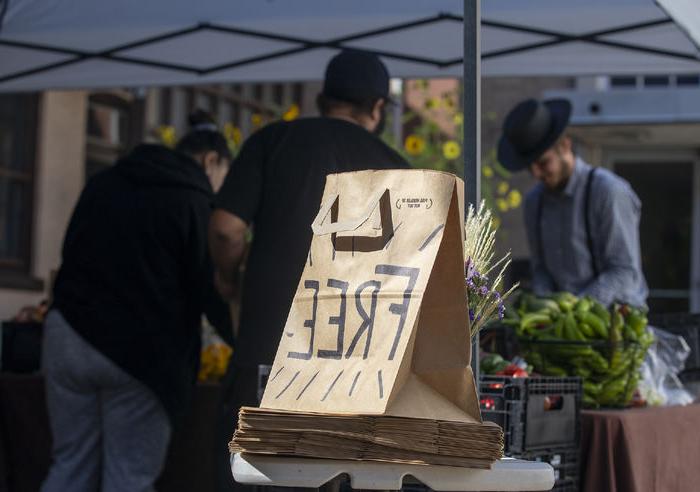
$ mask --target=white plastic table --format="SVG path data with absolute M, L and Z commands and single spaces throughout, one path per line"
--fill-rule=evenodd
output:
M 236 481 L 245 484 L 261 486 L 299 487 L 320 488 L 342 474 L 348 474 L 352 489 L 381 490 L 400 490 L 404 477 L 410 476 L 436 491 L 549 491 L 554 485 L 554 469 L 547 463 L 525 461 L 507 458 L 497 461 L 490 470 L 439 466 L 414 465 L 322 459 L 276 457 L 246 454 L 237 454 L 231 457 L 232 472 Z

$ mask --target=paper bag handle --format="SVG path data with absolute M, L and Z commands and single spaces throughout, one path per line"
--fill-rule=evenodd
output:
M 337 205 L 339 198 L 339 194 L 335 194 L 326 202 L 321 207 L 316 217 L 312 223 L 312 230 L 315 235 L 323 235 L 354 231 L 360 227 L 369 219 L 384 195 L 389 193 L 389 189 L 384 189 L 376 194 L 369 202 L 367 207 L 363 213 L 358 217 L 340 222 L 325 221 L 332 208 Z

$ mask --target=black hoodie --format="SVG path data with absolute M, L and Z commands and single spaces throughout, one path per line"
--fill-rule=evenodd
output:
M 200 355 L 200 319 L 205 310 L 211 322 L 223 333 L 231 334 L 228 309 L 216 295 L 212 283 L 212 270 L 207 251 L 207 229 L 213 193 L 203 169 L 187 155 L 157 145 L 141 145 L 111 168 L 93 177 L 82 192 L 67 231 L 63 248 L 63 261 L 54 286 L 54 305 L 77 333 L 119 366 L 152 389 L 172 418 L 185 410 L 195 381 Z

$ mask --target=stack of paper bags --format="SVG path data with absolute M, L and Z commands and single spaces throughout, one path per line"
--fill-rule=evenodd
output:
M 367 460 L 486 468 L 503 455 L 503 434 L 499 426 L 481 420 L 476 389 L 470 366 L 471 349 L 467 297 L 464 273 L 463 182 L 451 174 L 423 170 L 367 171 L 330 175 L 327 179 L 321 208 L 312 226 L 313 235 L 308 258 L 286 323 L 260 408 L 242 408 L 238 428 L 230 447 L 233 452 L 340 459 Z
M 419 420 L 396 417 L 348 416 L 291 412 L 245 407 L 240 412 L 239 428 L 231 445 L 231 452 L 239 452 L 306 457 L 381 461 L 483 468 L 489 468 L 493 460 L 502 456 L 503 445 L 501 428 L 494 424 L 467 424 L 423 419 Z

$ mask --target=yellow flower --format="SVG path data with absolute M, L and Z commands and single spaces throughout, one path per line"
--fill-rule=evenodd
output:
M 414 134 L 410 134 L 405 140 L 404 146 L 406 151 L 411 155 L 415 156 L 421 154 L 425 148 L 426 144 L 424 138 Z
M 296 104 L 292 104 L 282 116 L 282 119 L 286 121 L 291 121 L 295 119 L 299 116 L 300 112 L 300 107 Z
M 200 367 L 198 377 L 199 381 L 215 381 L 220 379 L 225 373 L 233 350 L 228 345 L 220 343 L 214 343 L 203 348 L 201 355 Z
M 211 353 L 206 347 L 202 352 L 200 362 L 200 366 L 198 374 L 198 380 L 202 381 L 206 381 L 210 379 L 212 373 L 213 365 L 213 359 Z
M 500 227 L 501 223 L 501 222 L 500 218 L 496 217 L 495 216 L 492 220 L 492 224 L 494 229 L 498 229 Z
M 521 193 L 517 190 L 513 189 L 508 195 L 507 199 L 511 208 L 516 208 L 520 205 L 522 201 L 522 197 Z
M 450 160 L 455 159 L 459 157 L 461 153 L 461 148 L 458 142 L 451 140 L 443 143 L 443 154 L 445 158 Z
M 460 113 L 455 114 L 453 118 L 454 123 L 457 125 L 461 125 L 463 122 L 463 113 L 459 112 Z
M 428 81 L 423 79 L 419 80 L 414 81 L 414 85 L 416 89 L 424 90 L 428 88 Z
M 505 212 L 509 210 L 509 206 L 508 202 L 504 199 L 500 198 L 496 200 L 496 204 L 498 208 L 501 212 Z
M 493 176 L 493 170 L 490 166 L 486 165 L 487 166 L 483 166 L 482 170 L 482 174 L 487 178 L 489 178 Z
M 225 137 L 229 143 L 233 143 L 235 147 L 241 143 L 242 139 L 242 133 L 240 129 L 231 123 L 229 122 L 224 124 L 223 132 Z
M 509 188 L 509 184 L 504 181 L 502 181 L 498 184 L 497 191 L 499 195 L 504 195 L 508 192 Z
M 175 128 L 172 126 L 166 125 L 162 125 L 156 129 L 157 134 L 160 139 L 162 144 L 169 147 L 174 147 L 177 138 Z
M 431 98 L 426 100 L 424 104 L 426 109 L 437 109 L 439 108 L 441 103 L 439 99 L 435 98 Z
M 258 128 L 262 125 L 263 119 L 261 115 L 257 113 L 253 113 L 251 117 L 251 121 L 254 128 Z

